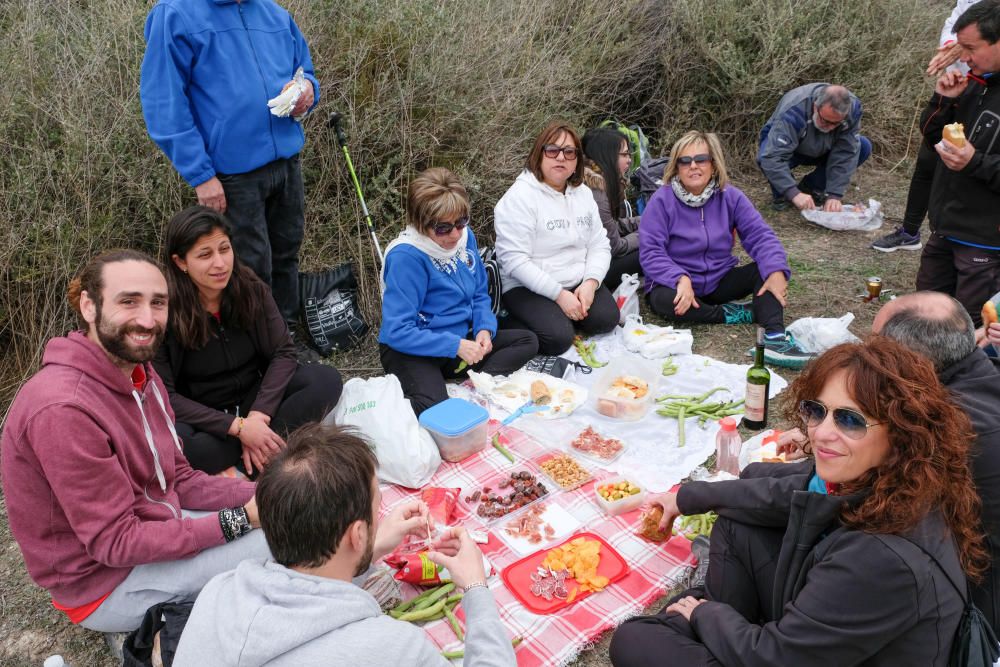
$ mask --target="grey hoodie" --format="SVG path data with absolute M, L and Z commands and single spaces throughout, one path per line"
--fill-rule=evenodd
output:
M 175 667 L 231 666 L 235 667 L 349 665 L 353 667 L 450 665 L 420 627 L 385 616 L 373 596 L 353 583 L 299 573 L 272 561 L 246 560 L 234 570 L 214 577 L 202 590 L 188 619 L 173 663 Z M 467 627 L 465 666 L 509 667 L 516 664 L 513 649 L 499 618 L 491 592 L 484 588 L 472 588 L 463 599 Z

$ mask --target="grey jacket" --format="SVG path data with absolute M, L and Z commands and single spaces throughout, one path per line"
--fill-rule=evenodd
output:
M 587 168 L 585 172 L 584 182 L 591 190 L 599 212 L 601 220 L 609 240 L 612 257 L 618 257 L 638 250 L 639 244 L 639 216 L 632 216 L 622 215 L 622 211 L 612 212 L 611 206 L 605 188 L 603 176 Z
M 792 155 L 815 159 L 827 155 L 826 168 L 827 177 L 826 194 L 841 199 L 847 190 L 852 174 L 856 170 L 860 149 L 860 126 L 862 107 L 858 98 L 851 93 L 852 106 L 844 121 L 829 133 L 820 132 L 813 123 L 813 104 L 823 89 L 831 84 L 813 83 L 801 86 L 785 93 L 774 112 L 761 131 L 758 158 L 759 165 L 772 186 L 790 200 L 800 193 L 789 165 Z
M 944 572 L 920 550 L 900 536 L 868 533 L 843 527 L 837 518 L 844 502 L 857 502 L 861 498 L 839 497 L 805 491 L 814 469 L 807 464 L 757 464 L 762 467 L 786 466 L 776 477 L 768 476 L 770 470 L 749 471 L 763 476 L 726 482 L 692 482 L 681 487 L 677 505 L 686 515 L 711 510 L 735 520 L 754 525 L 786 528 L 777 564 L 772 599 L 761 601 L 765 614 L 771 621 L 761 625 L 751 623 L 731 606 L 714 601 L 697 606 L 690 621 L 709 651 L 726 667 L 786 665 L 885 667 L 903 665 L 945 667 L 965 602 L 956 589 L 966 590 L 954 540 L 938 511 L 931 512 L 904 536 L 931 552 L 948 571 Z
M 173 664 L 177 667 L 227 666 L 254 667 L 261 665 L 296 667 L 347 665 L 355 667 L 395 667 L 399 665 L 449 665 L 421 628 L 382 613 L 374 597 L 353 583 L 302 574 L 271 561 L 246 560 L 234 570 L 214 577 L 201 591 L 183 632 Z M 482 587 L 468 591 L 462 601 L 467 623 L 465 666 L 512 667 L 516 664 L 513 649 L 499 618 L 491 591 Z

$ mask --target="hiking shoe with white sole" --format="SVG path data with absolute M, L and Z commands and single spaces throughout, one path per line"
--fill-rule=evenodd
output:
M 882 237 L 871 243 L 871 248 L 879 251 L 888 253 L 898 250 L 920 250 L 922 246 L 919 233 L 913 234 L 907 233 L 901 225 L 895 229 L 892 233 Z
M 765 338 L 764 345 L 764 354 L 765 362 L 773 366 L 794 369 L 802 369 L 815 355 L 804 351 L 797 344 L 792 335 L 787 333 L 781 338 Z M 755 348 L 750 348 L 747 353 L 748 356 L 754 356 Z
M 747 302 L 731 302 L 722 305 L 725 318 L 724 323 L 728 325 L 743 324 L 749 324 L 753 322 L 753 312 L 751 303 Z

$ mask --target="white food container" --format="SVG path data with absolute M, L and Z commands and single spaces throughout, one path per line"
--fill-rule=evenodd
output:
M 594 492 L 597 503 L 606 514 L 613 516 L 619 515 L 641 507 L 645 501 L 646 493 L 639 484 L 625 476 L 619 475 L 598 481 L 594 486 Z M 629 482 L 640 488 L 639 493 L 616 501 L 609 501 L 604 499 L 600 494 L 600 489 L 610 484 L 617 484 L 621 482 Z
M 615 419 L 634 421 L 642 418 L 648 412 L 658 388 L 661 372 L 660 364 L 630 357 L 620 357 L 613 360 L 603 369 L 593 385 L 592 394 L 594 398 L 596 412 Z M 639 379 L 646 384 L 646 393 L 640 398 L 628 397 L 626 391 L 614 386 L 617 380 L 630 377 Z

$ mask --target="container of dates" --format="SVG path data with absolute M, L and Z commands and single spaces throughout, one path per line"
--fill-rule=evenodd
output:
M 462 488 L 460 501 L 470 513 L 484 523 L 492 525 L 510 514 L 548 497 L 554 490 L 551 483 L 544 479 L 540 472 L 535 466 L 525 463 L 515 467 L 514 471 L 501 473 L 488 479 L 485 483 Z
M 646 497 L 645 490 L 633 481 L 624 476 L 619 475 L 598 481 L 594 487 L 596 502 L 606 514 L 613 516 L 620 515 L 639 508 L 643 505 Z

